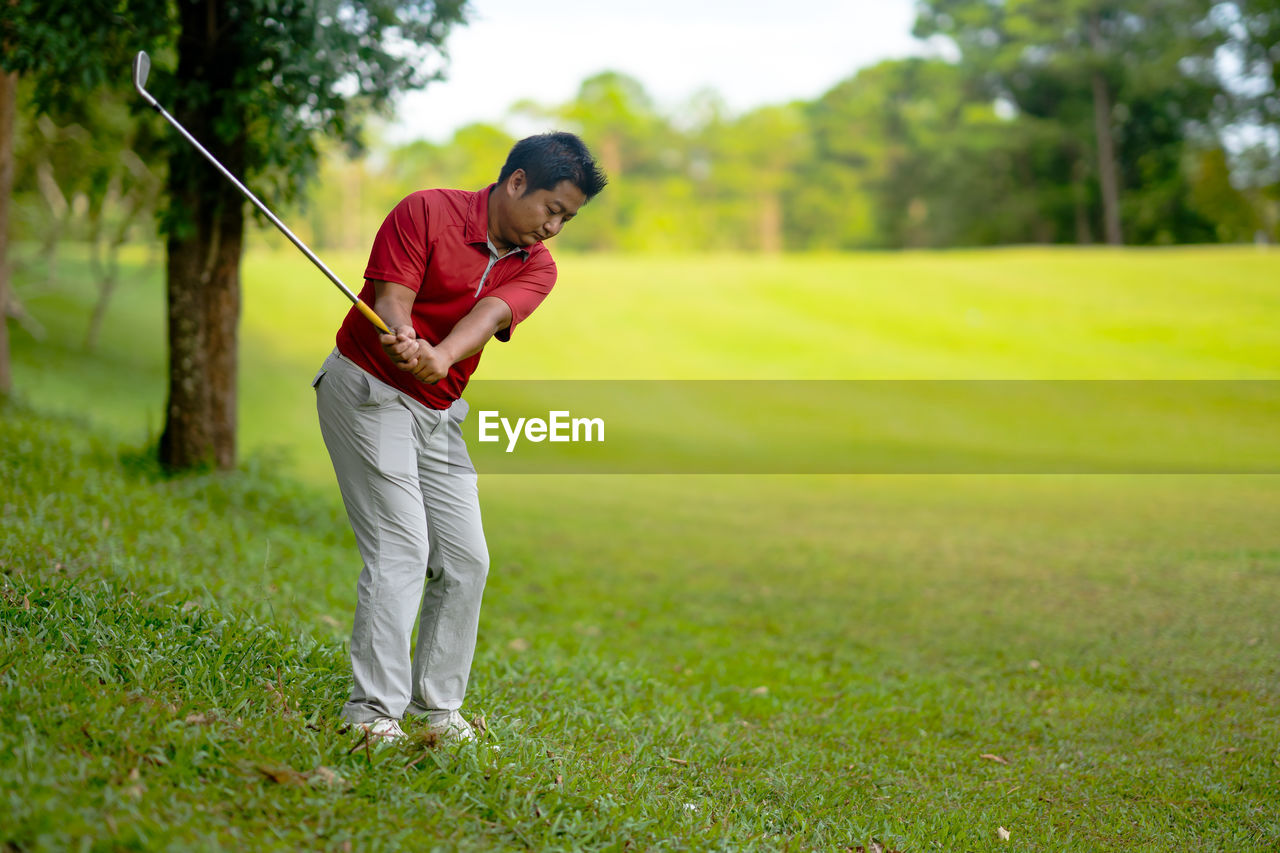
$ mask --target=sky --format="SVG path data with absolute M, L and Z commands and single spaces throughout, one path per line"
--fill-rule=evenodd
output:
M 448 78 L 404 97 L 386 136 L 395 143 L 418 139 L 445 142 L 457 128 L 476 121 L 502 123 L 510 105 L 526 98 L 549 106 L 571 100 L 585 78 L 605 70 L 621 71 L 639 80 L 661 108 L 672 110 L 701 90 L 714 88 L 734 115 L 760 105 L 815 98 L 857 70 L 883 59 L 923 52 L 911 34 L 914 0 L 790 0 L 786 3 L 751 0 L 698 2 L 694 0 L 552 0 L 537 4 L 512 0 L 472 0 L 470 23 L 454 30 L 448 41 Z

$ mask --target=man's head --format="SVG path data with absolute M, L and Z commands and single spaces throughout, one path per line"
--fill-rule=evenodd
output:
M 490 236 L 499 248 L 519 247 L 527 248 L 556 235 L 583 205 L 602 190 L 607 180 L 583 142 L 576 135 L 566 132 L 555 132 L 524 138 L 513 147 L 502 169 L 490 201 L 489 226 Z

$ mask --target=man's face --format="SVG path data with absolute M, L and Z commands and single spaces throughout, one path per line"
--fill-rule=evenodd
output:
M 584 193 L 571 181 L 562 181 L 554 188 L 528 191 L 528 184 L 523 170 L 516 170 L 505 183 L 495 189 L 495 194 L 500 194 L 500 203 L 494 206 L 493 237 L 498 248 L 515 247 L 527 248 L 555 236 L 586 202 Z

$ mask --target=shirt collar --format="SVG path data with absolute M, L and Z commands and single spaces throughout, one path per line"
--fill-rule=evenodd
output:
M 464 231 L 466 243 L 486 248 L 484 249 L 496 257 L 498 253 L 489 238 L 488 231 L 488 210 L 490 193 L 497 187 L 495 183 L 480 191 L 474 193 L 469 207 Z M 523 247 L 516 247 L 515 252 L 521 257 L 522 261 L 527 261 L 530 255 L 530 250 Z

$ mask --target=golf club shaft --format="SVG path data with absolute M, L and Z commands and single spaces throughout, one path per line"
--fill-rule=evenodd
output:
M 391 330 L 383 320 L 330 270 L 324 262 L 304 243 L 262 202 L 148 93 L 142 92 L 147 103 L 169 122 L 173 127 L 211 163 L 246 197 L 336 286 L 346 295 L 360 312 L 384 333 L 391 334 Z

